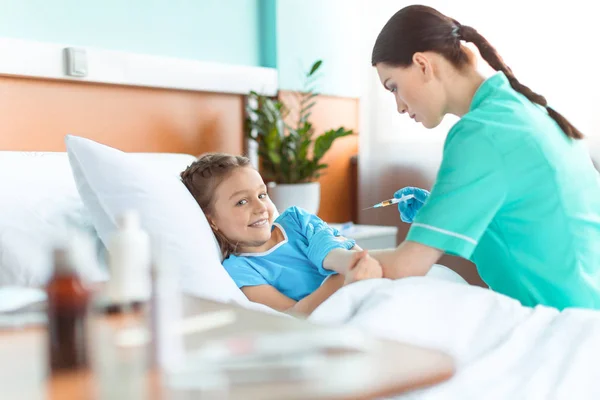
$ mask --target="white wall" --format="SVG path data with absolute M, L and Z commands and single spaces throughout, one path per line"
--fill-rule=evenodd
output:
M 596 51 L 600 46 L 600 35 L 595 15 L 591 10 L 592 4 L 582 0 L 572 0 L 568 2 L 533 0 L 505 0 L 501 2 L 483 2 L 475 0 L 439 0 L 421 2 L 434 7 L 465 25 L 473 26 L 494 45 L 520 81 L 547 98 L 550 104 L 586 134 L 591 148 L 600 154 L 600 110 L 598 66 Z M 407 185 L 430 187 L 434 181 L 441 158 L 442 146 L 449 127 L 457 120 L 449 117 L 439 128 L 428 130 L 397 113 L 393 96 L 382 88 L 372 67 L 366 65 L 361 73 L 364 84 L 361 99 L 361 123 L 359 173 L 359 205 L 360 209 L 391 196 L 395 190 Z M 368 65 L 373 43 L 381 28 L 394 13 L 411 2 L 388 0 L 379 0 L 362 3 L 362 57 Z M 396 210 L 389 209 L 364 211 L 359 214 L 360 223 L 399 225 L 402 236 L 409 228 L 400 222 Z
M 358 68 L 363 60 L 359 60 L 356 46 L 360 41 L 360 31 L 358 27 L 362 17 L 359 13 L 359 3 L 365 0 L 280 0 L 277 4 L 277 65 L 279 73 L 280 88 L 286 90 L 304 90 L 305 73 L 318 58 L 324 60 L 320 72 L 322 76 L 318 83 L 317 90 L 324 94 L 356 98 L 360 96 Z

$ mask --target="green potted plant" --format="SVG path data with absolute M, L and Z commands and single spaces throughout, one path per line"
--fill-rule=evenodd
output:
M 270 197 L 280 212 L 293 205 L 301 207 L 314 214 L 318 212 L 320 197 L 320 186 L 317 180 L 325 171 L 328 165 L 322 162 L 323 157 L 336 139 L 354 133 L 342 127 L 331 129 L 317 136 L 310 119 L 312 109 L 315 105 L 319 94 L 315 91 L 315 84 L 322 61 L 318 60 L 311 67 L 305 76 L 304 90 L 298 94 L 296 107 L 290 107 L 281 100 L 261 95 L 255 92 L 250 92 L 246 109 L 247 113 L 245 128 L 247 136 L 256 143 L 259 160 L 259 170 L 268 184 Z

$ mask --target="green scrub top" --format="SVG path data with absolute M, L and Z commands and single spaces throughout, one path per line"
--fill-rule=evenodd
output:
M 545 305 L 558 308 L 577 307 L 600 309 L 600 179 L 583 142 L 568 138 L 543 107 L 533 103 L 513 89 L 503 73 L 497 73 L 486 80 L 476 92 L 469 111 L 451 128 L 444 145 L 443 160 L 430 196 L 417 215 L 406 240 L 418 242 L 473 261 L 480 275 L 492 290 L 513 297 L 526 306 Z

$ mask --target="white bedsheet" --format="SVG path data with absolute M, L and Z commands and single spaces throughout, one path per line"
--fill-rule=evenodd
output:
M 378 336 L 445 351 L 454 357 L 457 363 L 457 373 L 452 379 L 436 386 L 402 396 L 401 398 L 422 399 L 600 399 L 600 312 L 571 309 L 562 312 L 546 307 L 526 308 L 514 300 L 486 289 L 429 277 L 415 277 L 394 281 L 382 279 L 358 282 L 339 291 L 317 309 L 309 318 L 315 322 L 329 324 L 346 324 L 358 327 Z

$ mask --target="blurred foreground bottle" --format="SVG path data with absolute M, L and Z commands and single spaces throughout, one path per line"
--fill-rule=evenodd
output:
M 150 267 L 151 263 L 150 240 L 149 235 L 142 229 L 138 213 L 134 211 L 128 211 L 117 217 L 118 228 L 110 238 L 107 245 L 110 276 L 107 286 L 106 293 L 109 305 L 107 312 L 121 312 L 132 309 L 137 310 L 150 299 L 151 286 Z
M 153 367 L 166 372 L 173 372 L 181 369 L 184 363 L 184 352 L 183 335 L 180 331 L 183 319 L 182 302 L 182 296 L 178 278 L 178 268 L 166 258 L 160 245 L 155 245 L 155 255 L 151 270 L 152 282 L 152 294 L 150 308 L 151 356 L 150 360 Z
M 51 373 L 85 368 L 89 368 L 89 361 L 87 345 L 88 327 L 88 316 L 90 297 L 90 293 L 78 276 L 76 269 L 68 250 L 64 248 L 59 248 L 54 251 L 54 273 L 47 285 L 48 306 L 47 304 L 49 360 Z

